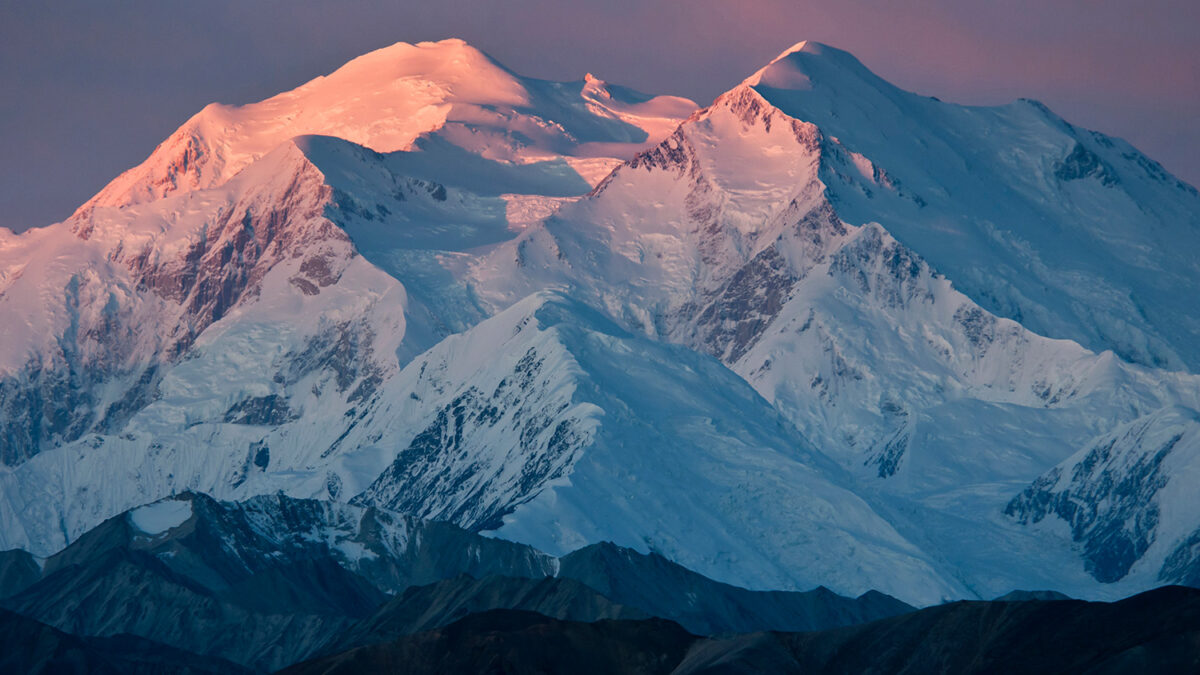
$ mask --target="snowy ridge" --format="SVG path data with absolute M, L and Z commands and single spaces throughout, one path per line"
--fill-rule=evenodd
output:
M 1037 102 L 1024 100 L 1000 107 L 960 107 L 905 92 L 878 78 L 848 53 L 810 41 L 784 54 L 744 83 L 786 114 L 815 124 L 827 139 L 857 158 L 855 170 L 829 168 L 824 178 L 842 216 L 850 222 L 879 222 L 990 312 L 1017 320 L 1038 334 L 1072 339 L 1098 352 L 1110 348 L 1126 359 L 1153 366 L 1195 370 L 1200 361 L 1195 335 L 1200 332 L 1196 301 L 1200 266 L 1190 252 L 1200 247 L 1200 194 L 1125 142 L 1070 125 Z
M 327 76 L 319 77 L 298 88 L 255 104 L 240 107 L 212 104 L 185 123 L 142 164 L 121 175 L 79 209 L 80 214 L 99 206 L 121 206 L 152 201 L 176 192 L 215 187 L 292 137 L 315 134 L 335 136 L 380 152 L 410 149 L 419 137 L 432 133 L 475 154 L 519 163 L 566 155 L 577 157 L 583 174 L 589 174 L 589 160 L 622 159 L 641 145 L 656 142 L 696 107 L 691 101 L 675 97 L 652 98 L 594 80 L 578 83 L 558 83 L 520 78 L 483 53 L 458 39 L 436 42 L 400 43 L 360 56 Z
M 194 515 L 189 500 L 167 499 L 129 511 L 130 522 L 141 532 L 147 535 L 153 536 L 162 534 L 181 525 Z

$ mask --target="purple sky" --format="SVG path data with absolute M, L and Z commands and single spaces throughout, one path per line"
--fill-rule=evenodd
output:
M 851 51 L 877 73 L 903 88 L 957 102 L 986 104 L 1026 97 L 1039 99 L 1072 122 L 1127 139 L 1193 185 L 1200 180 L 1200 0 L 824 0 L 597 0 L 592 2 L 516 0 L 359 1 L 269 0 L 18 2 L 0 1 L 0 225 L 19 230 L 60 220 L 121 171 L 140 162 L 157 143 L 208 102 L 242 103 L 258 100 L 328 72 L 358 54 L 395 42 L 462 37 L 524 76 L 576 80 L 586 72 L 651 93 L 683 94 L 705 104 L 796 41 L 812 38 Z

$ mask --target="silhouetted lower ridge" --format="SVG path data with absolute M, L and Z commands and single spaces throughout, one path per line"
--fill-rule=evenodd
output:
M 234 675 L 253 672 L 226 660 L 196 654 L 130 635 L 107 637 L 82 637 L 68 634 L 35 620 L 0 608 L 0 673 L 19 673 L 128 675 L 178 673 Z
M 674 622 L 658 619 L 584 622 L 556 619 L 525 611 L 493 610 L 470 615 L 446 626 L 377 644 L 364 646 L 294 665 L 282 671 L 289 674 L 402 672 L 407 673 L 499 672 L 510 673 L 563 672 L 592 673 L 817 673 L 916 672 L 926 673 L 1051 672 L 1123 673 L 1130 672 L 1200 672 L 1200 590 L 1173 586 L 1151 591 L 1114 603 L 1055 600 L 956 602 L 856 626 L 806 633 L 760 632 L 724 638 L 706 638 L 693 635 Z
M 280 673 L 524 673 L 665 673 L 681 662 L 698 638 L 673 622 L 661 619 L 576 621 L 554 619 L 537 613 L 518 610 L 490 610 L 468 616 L 444 627 L 411 635 L 386 643 L 361 647 L 286 668 Z
M 423 521 L 376 509 L 269 494 L 242 502 L 222 502 L 201 494 L 185 493 L 144 508 L 165 509 L 187 516 L 164 531 L 147 533 L 137 525 L 138 508 L 105 521 L 50 558 L 39 561 L 23 551 L 0 552 L 0 606 L 70 634 L 82 636 L 134 635 L 182 650 L 224 659 L 259 672 L 269 672 L 309 658 L 444 626 L 470 614 L 492 609 L 518 609 L 569 620 L 666 618 L 695 634 L 734 634 L 760 630 L 813 630 L 860 623 L 912 610 L 907 604 L 874 591 L 852 599 L 822 588 L 805 592 L 752 591 L 717 582 L 661 557 L 605 543 L 593 544 L 558 560 L 522 544 L 487 538 L 446 523 Z
M 297 664 L 297 672 L 367 672 L 395 667 L 398 672 L 512 671 L 629 672 L 858 672 L 863 670 L 929 672 L 1124 670 L 1187 670 L 1197 665 L 1198 591 L 1171 587 L 1113 604 L 1077 602 L 1047 591 L 1017 591 L 992 602 L 956 603 L 919 611 L 877 591 L 850 598 L 822 588 L 804 592 L 753 591 L 717 582 L 659 556 L 600 542 L 557 559 L 520 544 L 483 537 L 445 523 L 423 521 L 376 509 L 269 495 L 234 504 L 190 492 L 145 508 L 186 516 L 163 531 L 143 531 L 139 510 L 113 517 L 44 561 L 19 551 L 0 552 L 0 605 L 19 614 L 0 638 L 0 672 L 232 672 L 240 667 L 262 673 Z

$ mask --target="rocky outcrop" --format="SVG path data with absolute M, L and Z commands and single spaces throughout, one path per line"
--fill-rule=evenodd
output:
M 1099 581 L 1109 583 L 1122 579 L 1154 546 L 1164 528 L 1169 532 L 1189 523 L 1163 523 L 1165 509 L 1176 514 L 1191 498 L 1191 486 L 1172 485 L 1173 474 L 1196 461 L 1195 439 L 1200 419 L 1193 410 L 1179 408 L 1164 410 L 1124 426 L 1043 475 L 1006 505 L 1005 513 L 1022 524 L 1033 524 L 1052 516 L 1067 522 L 1089 573 Z M 1165 554 L 1159 576 L 1162 581 L 1185 581 L 1196 578 L 1198 561 L 1191 553 L 1194 545 L 1189 538 Z

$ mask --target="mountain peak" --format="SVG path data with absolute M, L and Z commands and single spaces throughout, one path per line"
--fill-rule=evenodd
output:
M 859 63 L 857 59 L 851 53 L 828 44 L 812 40 L 801 40 L 783 51 L 771 61 L 768 65 L 793 57 L 799 56 L 800 58 L 811 57 L 818 57 L 836 61 Z
M 823 73 L 833 70 L 851 70 L 862 71 L 866 68 L 850 53 L 816 41 L 803 40 L 786 49 L 773 59 L 765 66 L 746 79 L 743 84 L 751 86 L 763 86 L 776 89 L 804 90 L 813 88 L 811 78 L 817 72 Z
M 790 55 L 795 53 L 807 51 L 811 53 L 820 53 L 820 50 L 826 46 L 818 42 L 807 40 L 802 40 L 781 52 L 772 62 L 773 63 Z
M 120 207 L 153 201 L 174 193 L 218 186 L 292 137 L 310 135 L 334 136 L 382 153 L 412 150 L 417 138 L 440 133 L 448 142 L 495 159 L 520 160 L 575 153 L 592 160 L 584 170 L 591 177 L 669 134 L 678 122 L 696 109 L 694 102 L 673 97 L 653 97 L 610 85 L 592 75 L 579 90 L 576 83 L 550 83 L 521 77 L 462 39 L 454 38 L 434 42 L 398 42 L 357 57 L 327 75 L 317 77 L 299 87 L 258 102 L 240 106 L 211 104 L 187 121 L 138 166 L 122 174 L 76 211 L 76 217 L 85 217 L 98 206 Z M 578 96 L 597 106 L 579 109 Z
M 484 52 L 457 38 L 452 38 L 435 42 L 420 42 L 415 44 L 400 42 L 367 53 L 353 59 L 327 76 L 316 78 L 297 90 L 335 88 L 339 94 L 346 88 L 385 88 L 400 80 L 424 80 L 444 89 L 450 94 L 471 98 L 495 99 L 496 103 L 513 104 L 527 104 L 527 94 L 517 80 L 517 76 Z
M 460 38 L 448 38 L 437 41 L 424 41 L 413 43 L 400 41 L 364 54 L 353 59 L 345 64 L 342 68 L 359 61 L 402 60 L 419 57 L 436 58 L 445 60 L 462 59 L 480 59 L 496 64 L 494 60 L 482 51 Z

